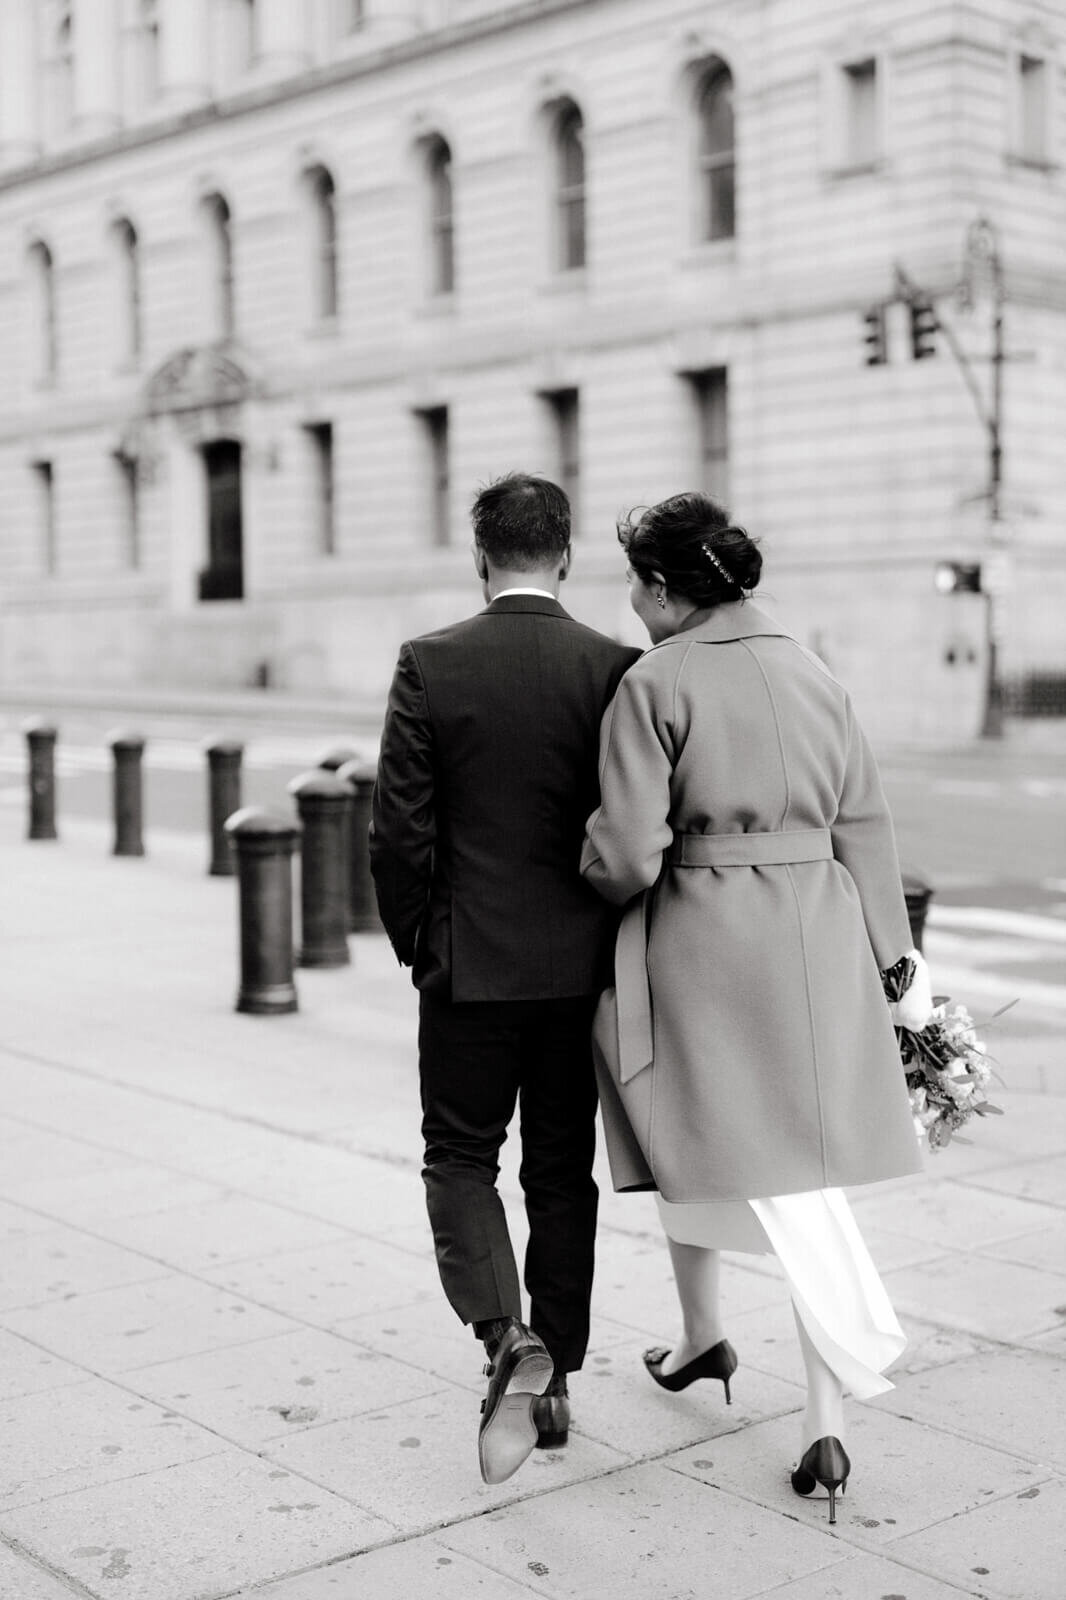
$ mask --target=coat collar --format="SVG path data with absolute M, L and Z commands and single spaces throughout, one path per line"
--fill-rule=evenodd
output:
M 568 614 L 558 600 L 545 596 L 530 594 L 510 594 L 496 598 L 479 614 L 483 616 L 507 613 L 536 613 L 569 620 Z
M 736 601 L 693 613 L 685 622 L 677 633 L 659 644 L 668 644 L 683 638 L 696 642 L 721 643 L 759 636 L 795 637 L 789 631 L 750 601 Z

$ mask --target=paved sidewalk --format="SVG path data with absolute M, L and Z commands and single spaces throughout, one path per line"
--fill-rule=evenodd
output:
M 950 1600 L 958 1595 L 1059 1600 L 1066 1591 L 1066 1247 L 1066 1059 L 1057 991 L 1039 988 L 997 1028 L 1007 1114 L 931 1163 L 927 1180 L 857 1192 L 855 1209 L 912 1339 L 891 1396 L 849 1409 L 853 1478 L 832 1531 L 825 1501 L 799 1501 L 788 1486 L 803 1396 L 786 1292 L 771 1263 L 733 1257 L 726 1272 L 727 1329 L 741 1356 L 730 1409 L 710 1384 L 670 1397 L 646 1381 L 638 1354 L 676 1331 L 669 1263 L 648 1197 L 604 1196 L 592 1352 L 572 1386 L 575 1427 L 565 1452 L 537 1452 L 507 1485 L 485 1488 L 475 1466 L 481 1350 L 446 1310 L 436 1279 L 419 1184 L 413 994 L 380 938 L 354 938 L 351 970 L 300 974 L 301 1013 L 261 1020 L 235 1015 L 236 887 L 204 876 L 205 845 L 194 836 L 151 837 L 145 861 L 110 860 L 105 826 L 67 823 L 60 844 L 25 844 L 21 811 L 0 810 L 0 1600 L 189 1600 L 255 1594 L 265 1600 L 469 1600 L 749 1600 Z M 944 946 L 957 996 L 979 1009 L 990 972 L 964 925 L 933 927 L 931 958 Z M 503 1179 L 519 1237 L 522 1230 L 512 1149 Z

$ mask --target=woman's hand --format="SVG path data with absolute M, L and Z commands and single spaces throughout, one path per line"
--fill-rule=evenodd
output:
M 928 1023 L 934 1010 L 929 969 L 922 955 L 916 949 L 908 953 L 913 966 L 913 976 L 907 989 L 900 999 L 890 1003 L 889 1010 L 894 1025 L 919 1033 Z

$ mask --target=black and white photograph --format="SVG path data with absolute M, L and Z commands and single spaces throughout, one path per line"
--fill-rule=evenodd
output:
M 1066 0 L 0 0 L 0 1600 L 1063 1600 L 1066 1563 Z

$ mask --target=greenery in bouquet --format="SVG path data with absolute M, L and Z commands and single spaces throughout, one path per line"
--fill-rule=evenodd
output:
M 934 1152 L 948 1145 L 973 1116 L 1002 1115 L 1001 1108 L 991 1103 L 986 1092 L 994 1073 L 973 1019 L 964 1005 L 952 1003 L 949 997 L 935 995 L 933 1014 L 925 1027 L 917 1031 L 902 1027 L 896 1028 L 916 1133 Z M 885 975 L 885 993 L 890 1002 L 900 999 L 909 986 L 915 969 L 909 957 Z M 994 1015 L 1002 1015 L 1009 1005 Z

